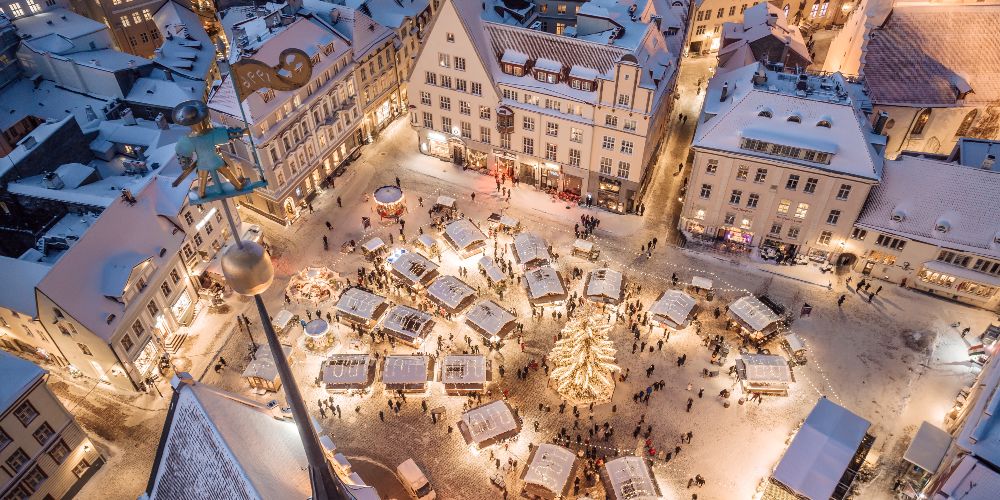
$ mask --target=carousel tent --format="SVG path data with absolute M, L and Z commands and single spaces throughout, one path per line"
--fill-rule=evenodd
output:
M 537 445 L 533 448 L 527 464 L 522 473 L 522 479 L 525 483 L 525 496 L 530 498 L 537 497 L 548 499 L 562 498 L 567 495 L 570 484 L 570 478 L 574 476 L 575 461 L 576 457 L 572 451 L 561 446 L 547 443 Z
M 743 327 L 751 332 L 767 332 L 772 330 L 777 327 L 777 324 L 782 318 L 757 298 L 751 295 L 747 295 L 736 300 L 728 306 L 728 315 Z
M 474 289 L 460 279 L 456 277 L 448 275 L 443 275 L 436 279 L 427 289 L 427 294 L 429 299 L 440 307 L 452 314 L 460 312 L 470 305 L 476 299 L 476 293 Z
M 491 282 L 496 283 L 502 281 L 507 277 L 497 265 L 493 259 L 484 255 L 477 261 L 479 266 L 486 274 L 486 276 Z
M 492 378 L 490 361 L 483 355 L 449 355 L 444 357 L 441 363 L 441 381 L 448 393 L 481 391 Z
M 678 290 L 668 290 L 662 294 L 650 307 L 648 312 L 653 320 L 671 328 L 678 329 L 686 328 L 697 304 L 696 300 L 688 294 Z
M 338 317 L 345 317 L 349 321 L 370 327 L 376 323 L 388 307 L 388 302 L 386 298 L 376 295 L 357 287 L 353 287 L 346 290 L 341 296 L 336 305 Z
M 409 392 L 420 392 L 426 389 L 428 380 L 433 380 L 432 372 L 433 362 L 429 356 L 423 355 L 391 355 L 385 357 L 382 370 L 382 381 L 387 390 L 401 390 Z
M 588 273 L 584 290 L 584 295 L 588 300 L 616 305 L 622 301 L 624 296 L 624 291 L 625 279 L 623 273 L 607 268 L 599 268 Z
M 277 392 L 281 387 L 281 381 L 270 349 L 266 346 L 262 346 L 257 349 L 256 356 L 247 366 L 242 374 L 242 378 L 246 380 L 250 386 L 256 389 L 262 389 Z M 282 349 L 286 360 L 291 360 L 292 347 L 288 345 L 282 345 Z
M 485 300 L 476 304 L 465 313 L 465 322 L 484 337 L 489 340 L 494 337 L 503 338 L 516 326 L 514 315 L 492 300 Z
M 567 296 L 561 277 L 555 269 L 547 265 L 545 265 L 529 271 L 525 272 L 525 285 L 527 289 L 529 301 L 533 304 L 542 305 L 565 300 Z
M 737 373 L 742 381 L 745 389 L 750 392 L 759 392 L 786 395 L 789 387 L 794 380 L 787 361 L 784 357 L 776 355 L 754 354 L 743 354 L 736 362 Z
M 374 380 L 375 370 L 375 365 L 371 357 L 367 354 L 334 354 L 322 363 L 321 374 L 321 380 L 327 390 L 338 390 L 361 389 L 370 386 Z
M 837 490 L 845 473 L 866 440 L 866 435 L 871 424 L 866 420 L 825 398 L 821 398 L 806 419 L 790 444 L 774 472 L 772 478 L 799 496 L 815 500 L 826 500 L 831 498 Z
M 526 268 L 547 264 L 553 259 L 549 252 L 547 242 L 541 237 L 533 233 L 520 233 L 514 237 L 512 245 L 515 261 Z
M 520 423 L 507 403 L 501 399 L 469 410 L 462 414 L 461 419 L 458 423 L 459 430 L 465 439 L 466 443 L 479 449 L 486 447 L 503 440 L 516 436 L 521 431 Z
M 403 252 L 391 262 L 392 274 L 396 279 L 411 287 L 420 287 L 427 286 L 438 274 L 438 265 L 416 252 Z
M 605 486 L 607 498 L 614 500 L 655 500 L 661 498 L 658 486 L 647 462 L 642 457 L 632 456 L 623 456 L 607 462 L 601 472 L 602 481 Z
M 397 338 L 404 343 L 413 347 L 420 347 L 434 326 L 433 317 L 429 314 L 404 305 L 396 305 L 385 314 L 379 324 L 382 331 Z
M 485 235 L 473 222 L 468 219 L 460 219 L 451 222 L 445 227 L 444 236 L 453 249 L 464 258 L 470 257 L 484 248 L 487 240 Z

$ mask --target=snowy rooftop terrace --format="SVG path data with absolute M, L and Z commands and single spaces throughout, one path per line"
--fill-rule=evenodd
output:
M 469 304 L 476 297 L 476 293 L 474 289 L 459 278 L 449 275 L 444 275 L 437 278 L 431 285 L 427 287 L 427 294 L 432 301 L 451 312 L 457 312 Z
M 485 336 L 489 337 L 496 336 L 501 336 L 514 327 L 515 316 L 498 304 L 492 300 L 484 300 L 474 305 L 465 315 L 465 322 Z
M 57 262 L 62 255 L 77 242 L 98 219 L 100 214 L 92 212 L 70 213 L 61 218 L 40 237 L 34 248 L 30 249 L 20 256 L 20 260 L 50 264 Z
M 661 498 L 658 486 L 645 459 L 635 456 L 625 456 L 608 461 L 602 471 L 606 492 L 609 499 L 620 500 L 653 500 Z
M 520 430 L 520 423 L 513 413 L 509 405 L 504 401 L 500 400 L 474 408 L 462 414 L 459 424 L 459 428 L 468 444 L 480 447 L 487 446 L 497 441 L 516 435 Z

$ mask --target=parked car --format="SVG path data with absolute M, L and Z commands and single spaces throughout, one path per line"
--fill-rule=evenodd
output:
M 432 489 L 430 484 L 423 472 L 412 459 L 408 459 L 399 465 L 396 470 L 398 477 L 405 488 L 412 498 L 419 500 L 432 500 L 436 499 L 436 492 Z

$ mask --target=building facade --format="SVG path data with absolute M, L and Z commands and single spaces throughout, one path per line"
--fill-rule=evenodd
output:
M 720 48 L 724 23 L 729 22 L 741 23 L 743 19 L 743 12 L 748 8 L 765 2 L 741 0 L 704 0 L 696 5 L 690 26 L 688 41 L 686 45 L 688 53 L 693 54 L 717 52 Z M 789 24 L 802 28 L 803 32 L 810 33 L 818 29 L 843 25 L 854 8 L 855 0 L 776 0 L 768 2 L 777 7 L 782 11 Z
M 654 150 L 662 138 L 677 66 L 654 24 L 634 22 L 620 28 L 620 38 L 607 41 L 610 19 L 589 18 L 589 26 L 578 25 L 575 38 L 481 20 L 479 11 L 461 3 L 445 1 L 419 55 L 408 86 L 411 125 L 418 130 L 420 152 L 499 177 L 517 178 L 519 182 L 572 199 L 579 199 L 620 213 L 635 210 Z
M 6 464 L 0 470 L 0 495 L 4 498 L 72 498 L 104 461 L 102 455 L 80 426 L 47 386 L 47 372 L 30 362 L 18 358 L 8 353 L 0 352 L 0 371 L 3 375 L 5 390 L 0 401 L 0 463 Z
M 576 27 L 577 15 L 582 5 L 586 3 L 584 0 L 565 0 L 561 1 L 551 0 L 540 0 L 535 2 L 537 7 L 537 15 L 535 19 L 540 30 L 560 35 L 564 34 L 567 27 Z
M 693 144 L 694 157 L 679 227 L 687 236 L 742 252 L 759 248 L 762 253 L 787 260 L 802 253 L 817 261 L 847 263 L 837 257 L 853 262 L 846 247 L 855 221 L 872 187 L 877 183 L 881 172 L 884 138 L 874 132 L 851 93 L 853 85 L 838 75 L 824 77 L 768 71 L 759 63 L 719 75 L 711 80 Z

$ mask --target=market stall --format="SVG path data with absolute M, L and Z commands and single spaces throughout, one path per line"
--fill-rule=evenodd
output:
M 777 330 L 781 317 L 755 296 L 749 295 L 740 298 L 728 305 L 727 316 L 740 326 L 744 334 L 749 336 L 752 341 L 759 342 L 764 340 Z
M 334 293 L 338 289 L 337 275 L 329 269 L 324 267 L 306 267 L 291 277 L 285 293 L 293 302 L 308 302 L 314 304 L 318 304 L 332 298 Z
M 505 214 L 492 213 L 487 220 L 491 229 L 510 234 L 516 234 L 520 229 L 520 220 Z
M 441 363 L 441 375 L 440 379 L 447 393 L 453 395 L 469 394 L 484 391 L 487 385 L 492 379 L 491 361 L 482 355 L 449 355 L 444 357 Z
M 405 197 L 401 188 L 394 185 L 386 185 L 375 189 L 373 193 L 374 207 L 375 211 L 381 219 L 396 220 L 406 212 Z
M 787 360 L 783 356 L 760 354 L 742 354 L 736 361 L 736 372 L 744 390 L 749 393 L 772 394 L 776 395 L 787 396 L 789 387 L 795 381 Z
M 387 247 L 384 241 L 380 237 L 375 237 L 362 244 L 362 252 L 366 259 L 371 260 L 381 255 L 386 251 Z
M 952 435 L 928 422 L 924 420 L 910 443 L 903 457 L 913 467 L 909 467 L 901 479 L 915 491 L 922 491 L 927 483 L 938 470 L 952 443 Z
M 445 216 L 453 216 L 457 211 L 457 203 L 455 199 L 447 196 L 441 195 L 437 199 L 431 210 Z
M 499 283 L 506 279 L 507 277 L 492 258 L 483 255 L 478 261 L 478 266 L 484 272 L 489 283 L 494 284 Z
M 415 252 L 408 252 L 404 251 L 390 259 L 391 273 L 396 280 L 413 289 L 418 290 L 423 288 L 430 284 L 438 274 L 438 266 L 427 258 Z
M 576 456 L 574 452 L 564 447 L 547 443 L 543 443 L 533 447 L 527 465 L 522 471 L 521 478 L 525 484 L 522 494 L 528 498 L 538 498 L 550 500 L 559 499 L 567 497 L 572 483 L 571 479 L 575 476 L 576 462 Z
M 433 328 L 434 322 L 431 315 L 413 308 L 403 305 L 395 305 L 384 315 L 379 324 L 380 330 L 385 334 L 396 338 L 405 344 L 415 348 L 420 348 L 427 336 Z
M 277 392 L 281 387 L 281 381 L 270 349 L 265 346 L 261 346 L 257 350 L 254 358 L 247 366 L 242 374 L 242 378 L 246 380 L 249 386 L 259 392 L 266 392 L 264 391 Z M 282 345 L 283 353 L 288 363 L 292 364 L 292 346 L 286 345 Z
M 534 305 L 557 305 L 562 303 L 567 297 L 567 293 L 561 276 L 555 269 L 547 265 L 530 270 L 525 273 L 525 285 L 527 292 L 529 301 Z
M 625 279 L 623 273 L 607 268 L 599 268 L 588 273 L 585 283 L 583 296 L 588 300 L 604 304 L 616 305 L 620 304 L 624 297 Z
M 678 330 L 686 328 L 697 311 L 697 302 L 693 297 L 679 290 L 668 290 L 661 294 L 648 310 L 650 320 L 663 327 Z
M 655 500 L 661 498 L 660 490 L 648 462 L 644 458 L 635 456 L 623 456 L 607 462 L 600 472 L 601 480 L 605 489 L 606 498 L 610 500 Z
M 515 436 L 520 432 L 521 428 L 519 420 L 514 414 L 510 406 L 504 400 L 498 400 L 469 410 L 462 414 L 461 420 L 457 424 L 460 432 L 468 445 L 472 448 L 477 450 L 482 449 Z
M 429 259 L 436 257 L 440 255 L 440 248 L 436 239 L 429 234 L 426 233 L 421 235 L 415 240 L 414 245 L 417 251 Z
M 375 372 L 375 362 L 369 354 L 334 354 L 322 363 L 320 381 L 327 390 L 333 392 L 343 392 L 354 389 L 364 389 L 370 386 L 374 380 Z
M 592 261 L 597 259 L 599 255 L 599 250 L 595 249 L 593 242 L 581 239 L 576 239 L 573 244 L 572 249 L 572 254 Z
M 492 300 L 485 300 L 476 304 L 465 313 L 465 323 L 482 335 L 487 341 L 496 342 L 502 339 L 515 328 L 516 324 L 514 315 Z
M 430 356 L 422 355 L 388 355 L 384 359 L 382 370 L 382 381 L 386 389 L 392 391 L 402 391 L 408 393 L 421 393 L 427 390 L 428 382 L 433 380 L 433 360 Z
M 445 228 L 444 235 L 445 239 L 456 253 L 463 258 L 467 258 L 484 251 L 487 239 L 484 233 L 473 222 L 468 219 L 461 219 L 450 222 Z
M 548 244 L 544 239 L 533 233 L 520 233 L 514 237 L 511 246 L 512 251 L 515 261 L 525 270 L 548 264 L 552 261 L 552 256 L 549 251 Z
M 430 300 L 449 314 L 457 314 L 469 306 L 476 298 L 476 290 L 457 277 L 449 275 L 442 275 L 435 280 L 431 285 L 427 287 L 427 295 Z
M 291 312 L 282 308 L 272 319 L 272 327 L 274 328 L 275 332 L 279 334 L 284 333 L 287 328 L 296 323 L 293 320 L 297 317 Z
M 353 287 L 344 291 L 335 306 L 338 321 L 359 325 L 364 328 L 369 329 L 375 325 L 389 306 L 387 299 L 357 287 Z
M 782 347 L 790 357 L 792 359 L 798 364 L 804 364 L 806 361 L 806 344 L 794 333 L 791 332 L 783 336 L 781 343 Z

